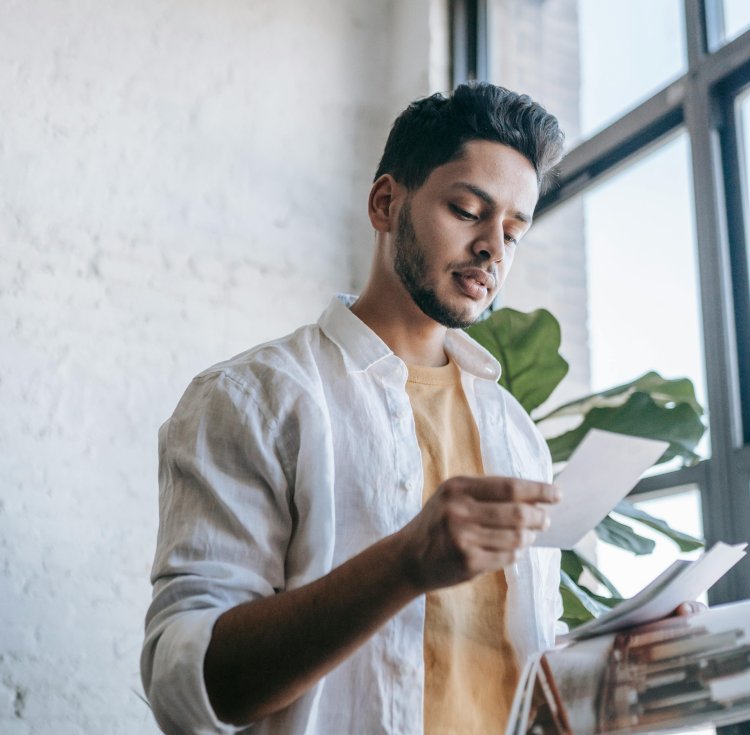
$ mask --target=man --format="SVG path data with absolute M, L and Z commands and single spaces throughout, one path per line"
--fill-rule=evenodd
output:
M 142 663 L 144 685 L 159 724 L 168 733 L 233 733 L 251 725 L 250 732 L 343 735 L 351 733 L 485 733 L 502 731 L 520 664 L 530 651 L 551 645 L 559 613 L 559 551 L 530 548 L 534 532 L 547 524 L 545 504 L 557 501 L 546 444 L 517 402 L 498 386 L 499 365 L 459 329 L 475 321 L 492 302 L 509 271 L 520 239 L 528 231 L 543 179 L 562 154 L 562 136 L 554 117 L 528 98 L 491 85 L 462 85 L 448 99 L 438 94 L 411 104 L 394 123 L 369 198 L 369 217 L 377 237 L 371 274 L 360 299 L 335 299 L 317 323 L 209 369 L 195 379 L 160 433 L 160 527 Z

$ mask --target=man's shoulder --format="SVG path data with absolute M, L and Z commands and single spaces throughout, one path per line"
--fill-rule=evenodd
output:
M 280 390 L 288 391 L 295 386 L 299 389 L 312 388 L 318 381 L 319 374 L 317 366 L 320 361 L 321 352 L 326 348 L 320 344 L 325 338 L 317 324 L 308 324 L 287 335 L 255 346 L 228 359 L 215 364 L 200 372 L 196 377 L 195 381 L 204 381 L 221 377 L 229 380 L 248 393 L 254 395 L 261 393 L 265 395 Z

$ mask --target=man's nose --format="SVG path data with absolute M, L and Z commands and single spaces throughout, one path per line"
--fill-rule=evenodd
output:
M 505 255 L 505 237 L 504 230 L 501 223 L 485 228 L 473 244 L 473 251 L 476 256 L 484 261 L 498 262 L 502 261 Z

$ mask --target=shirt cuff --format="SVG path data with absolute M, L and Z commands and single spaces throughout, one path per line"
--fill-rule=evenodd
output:
M 167 735 L 216 735 L 233 735 L 244 729 L 220 721 L 211 706 L 206 689 L 203 669 L 205 657 L 215 622 L 225 610 L 213 608 L 193 611 L 172 620 L 162 633 L 156 646 L 152 663 L 151 685 L 147 694 L 157 722 Z

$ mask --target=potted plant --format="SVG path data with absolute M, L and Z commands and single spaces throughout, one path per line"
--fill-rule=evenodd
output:
M 699 461 L 695 449 L 705 430 L 702 420 L 703 410 L 697 401 L 692 383 L 688 378 L 666 379 L 654 371 L 648 372 L 628 383 L 582 397 L 539 415 L 538 409 L 546 401 L 568 372 L 568 364 L 560 354 L 561 335 L 559 323 L 549 311 L 542 309 L 527 313 L 503 307 L 466 331 L 501 363 L 502 373 L 499 381 L 522 405 L 543 432 L 555 420 L 566 418 L 573 425 L 547 440 L 554 464 L 563 463 L 568 459 L 590 429 L 595 428 L 619 433 L 669 441 L 669 447 L 658 463 L 679 458 L 685 466 Z M 615 606 L 623 599 L 616 587 L 588 557 L 576 550 L 562 551 L 561 590 L 564 606 L 563 620 L 572 628 Z M 594 529 L 599 539 L 639 555 L 652 553 L 655 541 L 639 534 L 633 527 L 617 520 L 610 514 Z M 615 509 L 616 513 L 644 524 L 673 540 L 683 552 L 702 547 L 702 540 L 671 528 L 666 522 L 650 515 L 624 499 Z M 604 588 L 608 594 L 595 593 L 585 582 L 584 571 Z

